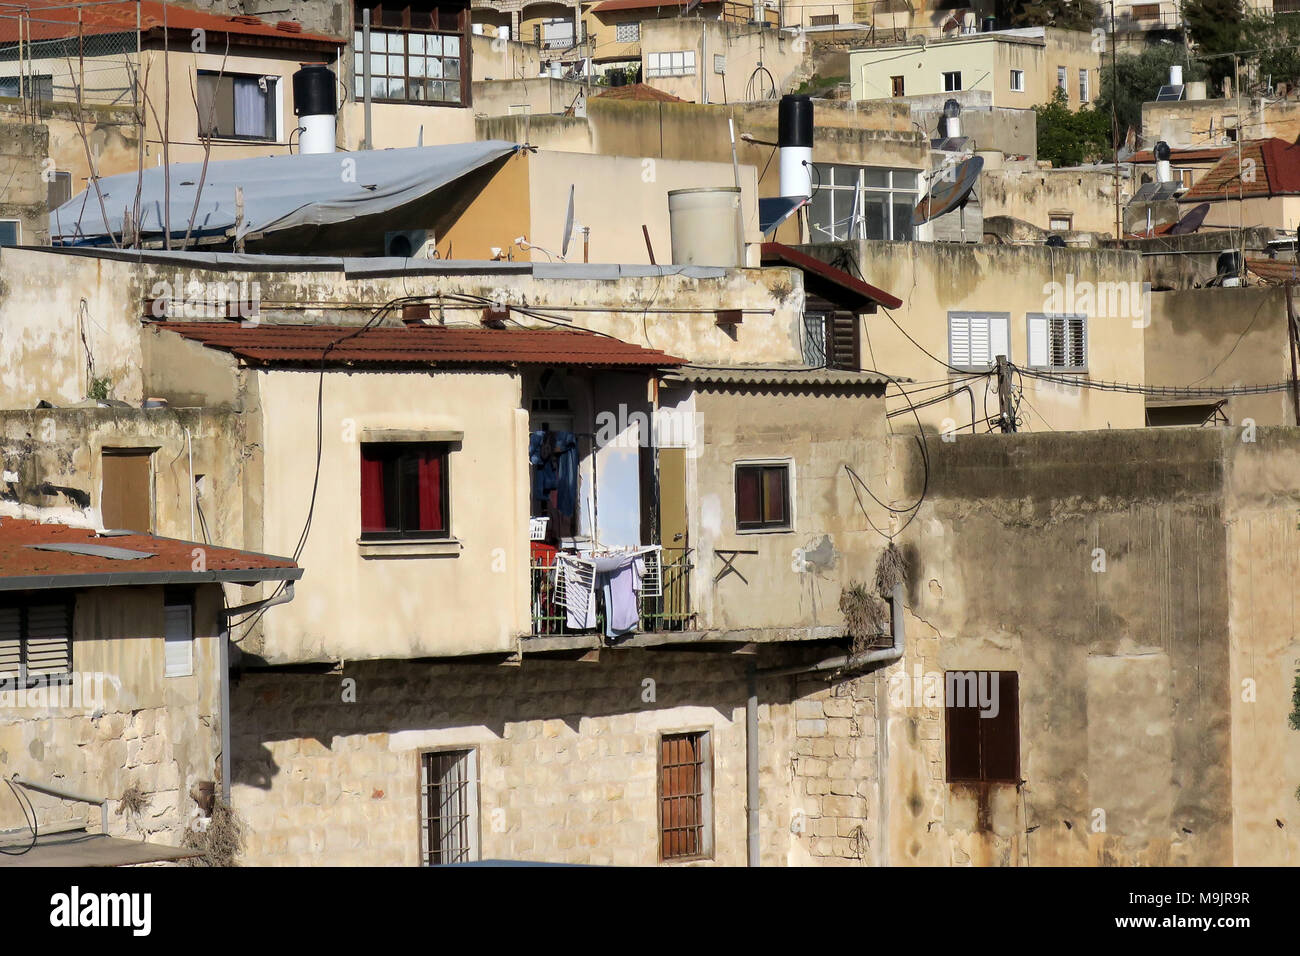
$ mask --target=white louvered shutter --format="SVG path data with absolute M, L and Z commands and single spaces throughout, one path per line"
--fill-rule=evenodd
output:
M 193 675 L 193 654 L 192 609 L 190 605 L 169 605 L 164 608 L 165 628 L 165 677 L 184 677 Z
M 26 652 L 26 673 L 27 677 L 67 675 L 71 673 L 72 665 L 71 638 L 71 610 L 68 604 L 32 605 L 27 607 Z
M 979 315 L 968 316 L 969 328 L 970 353 L 969 366 L 980 367 L 991 364 L 989 325 L 987 317 Z
M 1087 367 L 1086 322 L 1086 316 L 1070 316 L 1067 321 L 1069 330 L 1068 360 L 1071 368 L 1081 369 Z
M 970 316 L 966 313 L 955 313 L 949 313 L 950 365 L 963 369 L 972 365 L 970 333 Z
M 1010 361 L 1009 316 L 1003 315 L 990 315 L 986 317 L 988 331 L 989 349 L 987 364 L 993 365 L 998 355 L 1003 355 Z
M 21 663 L 21 612 L 19 608 L 7 608 L 0 608 L 0 681 L 14 681 L 20 677 Z
M 1028 341 L 1027 360 L 1030 367 L 1045 368 L 1048 364 L 1048 318 L 1044 315 L 1031 315 L 1027 316 L 1027 337 Z

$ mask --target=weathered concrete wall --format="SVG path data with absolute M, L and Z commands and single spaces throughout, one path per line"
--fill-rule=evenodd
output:
M 1111 238 L 1115 237 L 1115 185 L 1113 171 L 1072 169 L 1046 170 L 1009 165 L 1001 169 L 986 169 L 980 177 L 980 196 L 986 216 L 1011 216 L 1044 229 L 1049 228 L 1051 218 L 1059 214 L 1072 217 L 1072 230 L 1095 232 Z M 1130 188 L 1127 179 L 1120 178 L 1121 204 L 1127 201 Z
M 1300 134 L 1300 102 L 1295 99 L 1269 99 L 1251 96 L 1239 101 L 1235 96 L 1229 98 L 1152 102 L 1143 103 L 1141 114 L 1144 141 L 1154 142 L 1163 140 L 1176 147 L 1201 146 L 1232 146 L 1225 129 L 1233 126 L 1244 131 L 1247 139 L 1282 138 L 1292 143 Z
M 948 312 L 964 310 L 1009 313 L 1011 362 L 1027 366 L 1027 313 L 1080 312 L 1088 315 L 1088 377 L 1111 382 L 1141 383 L 1144 376 L 1141 303 L 1141 261 L 1136 255 L 1088 249 L 867 241 L 856 244 L 822 244 L 805 247 L 812 254 L 831 263 L 853 254 L 865 280 L 905 300 L 902 308 L 865 316 L 861 350 L 863 363 L 886 373 L 930 384 L 947 379 L 949 387 L 962 386 L 964 376 L 949 372 Z M 1145 421 L 1142 396 L 1035 380 L 1027 375 L 1015 383 L 1024 388 L 1025 401 L 1019 408 L 1025 431 L 1141 427 Z M 972 396 L 962 393 L 918 411 L 925 428 L 970 430 Z M 979 374 L 967 382 L 973 392 L 975 420 L 997 414 L 996 383 Z M 914 430 L 915 422 L 904 401 L 894 399 L 889 410 L 904 410 L 903 427 Z M 913 391 L 913 401 L 924 401 L 942 394 L 941 390 Z
M 540 114 L 561 114 L 570 109 L 583 109 L 586 97 L 586 85 L 580 82 L 533 75 L 519 78 L 498 78 L 490 80 L 475 79 L 473 86 L 473 107 L 475 118 L 505 116 L 517 112 L 529 115 Z
M 515 39 L 500 41 L 494 36 L 474 34 L 472 38 L 472 63 L 473 81 L 525 79 L 538 77 L 541 67 L 540 49 L 532 44 L 520 42 Z M 473 108 L 476 113 L 484 112 L 484 106 L 475 87 Z M 476 9 L 472 12 L 476 18 L 484 11 Z
M 887 816 L 881 821 L 890 863 L 1061 864 L 1228 864 L 1234 862 L 1234 776 L 1240 760 L 1233 738 L 1227 537 L 1222 436 L 1212 431 L 1133 431 L 1090 434 L 1006 436 L 931 444 L 927 496 L 905 539 L 910 563 L 907 657 L 889 675 L 896 680 L 881 727 L 888 745 Z M 982 788 L 944 783 L 943 709 L 904 699 L 904 677 L 974 669 L 1019 671 L 1021 786 L 995 784 Z M 914 453 L 906 486 L 913 496 L 921 492 L 924 470 Z
M 1217 275 L 1217 262 L 1222 252 L 1233 248 L 1244 249 L 1248 258 L 1267 254 L 1269 240 L 1284 237 L 1281 230 L 1266 228 L 1248 228 L 1240 231 L 1234 228 L 1230 230 L 1212 230 L 1180 236 L 1159 236 L 1148 239 L 1129 239 L 1117 244 L 1109 241 L 1107 246 L 1141 253 L 1146 281 L 1150 283 L 1153 290 L 1172 290 L 1201 288 Z
M 811 71 L 808 65 L 809 43 L 791 32 L 757 29 L 753 24 L 675 18 L 642 20 L 641 27 L 642 76 L 646 84 L 692 103 L 721 103 L 764 99 L 787 92 Z M 696 68 L 693 74 L 684 76 L 653 76 L 648 68 L 651 53 L 694 51 Z M 714 55 L 725 56 L 725 75 L 714 71 Z M 751 79 L 760 63 L 767 73 Z
M 1212 288 L 1153 293 L 1151 325 L 1144 332 L 1145 381 L 1152 386 L 1217 388 L 1282 383 L 1291 377 L 1285 291 L 1280 287 Z M 1258 425 L 1295 424 L 1291 390 L 1285 389 L 1271 392 L 1231 396 L 1221 410 L 1231 424 L 1241 424 L 1248 418 Z M 1213 405 L 1215 397 L 1191 400 Z
M 178 845 L 196 807 L 190 793 L 195 784 L 220 780 L 220 734 L 217 612 L 221 609 L 220 586 L 210 585 L 196 590 L 193 676 L 164 678 L 163 588 L 154 587 L 86 589 L 75 597 L 73 650 L 74 685 L 63 698 L 32 698 L 13 689 L 0 690 L 0 773 L 109 799 L 109 833 Z M 40 826 L 83 821 L 91 832 L 101 832 L 98 808 L 33 794 Z M 0 828 L 21 828 L 25 825 L 16 802 L 8 796 L 0 802 Z M 142 791 L 147 802 L 138 816 L 121 812 L 121 795 L 132 785 Z
M 0 177 L 5 185 L 0 191 L 0 218 L 17 220 L 19 224 L 18 244 L 43 245 L 49 242 L 47 182 L 42 177 L 44 159 L 48 156 L 49 130 L 42 124 L 24 124 L 0 121 Z

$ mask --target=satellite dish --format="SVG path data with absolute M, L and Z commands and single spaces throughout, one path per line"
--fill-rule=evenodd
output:
M 571 184 L 567 205 L 566 218 L 563 233 L 560 256 L 562 260 L 567 256 L 567 252 L 571 239 L 574 227 L 574 210 L 575 184 Z
M 1178 221 L 1170 230 L 1170 235 L 1183 235 L 1195 233 L 1203 223 L 1210 210 L 1210 203 L 1203 203 L 1195 207 Z
M 984 164 L 983 157 L 976 156 L 964 160 L 952 169 L 951 173 L 935 184 L 914 210 L 912 220 L 913 226 L 918 226 L 965 205 L 973 188 L 976 184 Z

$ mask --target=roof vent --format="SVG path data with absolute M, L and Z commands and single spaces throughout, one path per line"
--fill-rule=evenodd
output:
M 295 21 L 280 21 L 275 24 L 277 30 L 289 33 L 302 33 L 302 25 Z
M 230 18 L 231 22 L 249 25 L 263 25 L 263 21 L 259 17 L 248 15 L 238 15 Z

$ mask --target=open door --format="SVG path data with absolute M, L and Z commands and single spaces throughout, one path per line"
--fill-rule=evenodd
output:
M 659 468 L 658 497 L 663 585 L 662 629 L 677 630 L 686 628 L 690 616 L 689 585 L 690 546 L 686 502 L 686 448 L 658 448 Z

